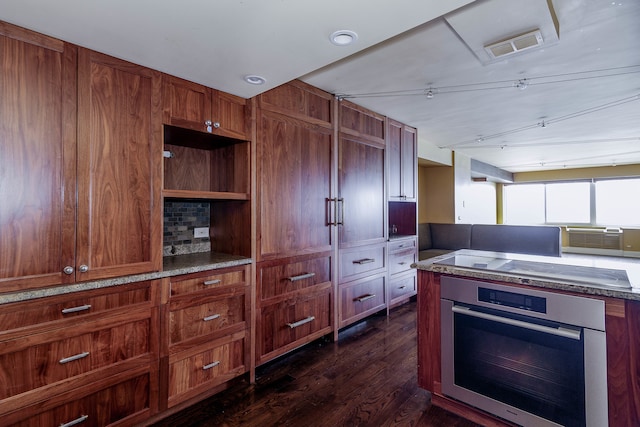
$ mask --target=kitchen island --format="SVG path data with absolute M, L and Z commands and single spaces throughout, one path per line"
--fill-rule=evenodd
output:
M 418 270 L 418 384 L 431 392 L 433 403 L 483 425 L 505 426 L 512 423 L 454 399 L 443 392 L 443 361 L 442 350 L 444 337 L 441 307 L 442 278 L 484 283 L 488 286 L 506 286 L 516 294 L 523 292 L 535 293 L 542 291 L 556 295 L 571 296 L 599 300 L 604 308 L 604 330 L 606 336 L 606 379 L 609 426 L 640 425 L 640 343 L 637 339 L 640 329 L 640 264 L 614 262 L 585 258 L 546 257 L 468 250 L 462 250 L 419 262 L 415 266 Z

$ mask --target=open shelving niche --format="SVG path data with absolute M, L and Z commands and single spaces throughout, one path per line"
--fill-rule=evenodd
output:
M 164 125 L 164 159 L 163 200 L 205 200 L 211 203 L 211 218 L 210 231 L 211 251 L 215 252 L 249 257 L 251 252 L 250 229 L 251 222 L 250 197 L 250 142 L 167 125 Z

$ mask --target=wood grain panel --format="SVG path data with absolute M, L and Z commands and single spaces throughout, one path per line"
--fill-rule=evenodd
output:
M 165 124 L 173 125 L 204 132 L 206 129 L 205 121 L 211 120 L 211 91 L 204 86 L 168 75 L 163 75 L 163 101 L 164 105 L 163 120 Z
M 212 90 L 212 121 L 220 123 L 220 128 L 213 130 L 218 134 L 234 138 L 246 140 L 250 140 L 250 121 L 251 117 L 250 104 L 246 99 L 217 90 Z
M 342 100 L 340 103 L 340 109 L 339 113 L 340 117 L 340 132 L 369 141 L 369 142 L 379 144 L 383 149 L 385 144 L 385 117 L 379 114 L 351 102 Z
M 331 127 L 333 119 L 333 97 L 328 93 L 300 81 L 295 80 L 264 93 L 258 96 L 261 109 L 268 110 L 281 113 L 289 116 L 321 125 Z
M 231 326 L 247 320 L 245 317 L 245 294 L 229 296 L 225 298 L 215 297 L 200 298 L 201 304 L 170 311 L 170 345 L 196 337 L 205 335 L 222 330 Z
M 341 250 L 339 256 L 339 283 L 343 283 L 363 277 L 384 271 L 387 267 L 386 260 L 386 244 L 371 245 L 349 249 Z
M 49 297 L 45 300 L 40 299 L 3 305 L 0 314 L 0 331 L 9 331 L 13 329 L 23 329 L 33 325 L 65 319 L 74 319 L 79 322 L 82 318 L 95 313 L 100 313 L 135 304 L 151 302 L 151 291 L 149 282 L 142 282 L 132 285 L 126 285 L 117 289 L 107 288 L 95 291 L 90 291 L 61 296 Z
M 389 296 L 390 304 L 393 304 L 399 300 L 405 299 L 409 296 L 415 295 L 417 287 L 417 276 L 415 272 L 411 272 L 411 273 L 398 276 L 390 279 L 389 286 Z
M 246 271 L 244 267 L 240 269 L 234 268 L 230 269 L 216 270 L 213 275 L 212 272 L 196 273 L 192 275 L 184 276 L 179 276 L 171 280 L 170 287 L 170 295 L 173 297 L 194 292 L 200 292 L 222 287 L 234 285 L 243 285 L 247 282 Z
M 323 256 L 321 257 L 293 262 L 286 260 L 274 265 L 262 263 L 258 269 L 258 281 L 257 285 L 258 293 L 258 300 L 263 301 L 272 298 L 296 292 L 305 291 L 320 284 L 331 282 L 331 256 Z
M 289 256 L 309 252 L 325 251 L 331 248 L 331 229 L 327 222 L 327 198 L 331 197 L 332 134 L 330 130 L 269 112 L 262 112 L 259 118 L 258 159 L 258 175 L 259 183 L 258 200 L 259 218 L 258 251 L 260 259 L 278 256 Z
M 361 140 L 349 138 L 343 135 L 339 142 L 339 170 L 338 184 L 339 198 L 343 199 L 341 210 L 343 223 L 339 228 L 339 244 L 341 248 L 359 244 L 369 244 L 377 242 L 385 242 L 385 207 L 386 203 L 385 194 L 385 173 L 384 148 L 366 143 Z
M 2 155 L 0 159 L 0 260 L 0 291 L 10 291 L 59 284 L 70 280 L 62 272 L 65 265 L 74 265 L 75 253 L 75 153 L 76 138 L 75 75 L 76 52 L 74 48 L 58 43 L 50 43 L 40 35 L 3 23 L 0 29 L 0 57 L 2 61 L 2 70 L 0 74 L 0 139 L 2 143 Z
M 161 149 L 160 74 L 147 69 L 93 52 L 81 49 L 79 53 L 79 133 L 78 228 L 78 265 L 87 265 L 90 269 L 85 273 L 77 272 L 79 280 L 86 280 L 152 271 L 161 269 L 160 188 L 152 185 L 162 179 L 157 175 Z
M 339 327 L 343 327 L 371 314 L 383 309 L 386 307 L 386 276 L 382 276 L 378 275 L 373 277 L 352 282 L 348 285 L 343 285 L 339 287 L 340 301 L 339 299 L 340 313 Z
M 418 385 L 422 388 L 432 392 L 436 391 L 435 386 L 441 382 L 441 348 L 440 339 L 441 335 L 440 328 L 440 276 L 426 271 L 418 271 L 417 310 L 418 368 L 417 372 L 418 378 Z

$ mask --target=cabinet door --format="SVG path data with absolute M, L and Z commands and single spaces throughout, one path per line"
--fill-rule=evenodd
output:
M 11 291 L 60 284 L 74 279 L 63 274 L 64 266 L 74 266 L 75 250 L 75 231 L 76 91 L 76 51 L 64 43 L 0 22 L 0 141 L 2 154 L 0 158 L 0 291 Z
M 223 136 L 239 139 L 249 140 L 249 124 L 250 114 L 248 101 L 246 99 L 213 89 L 212 94 L 212 121 L 214 125 L 213 133 Z M 219 126 L 215 127 L 216 122 Z
M 385 199 L 384 146 L 379 145 L 343 135 L 339 142 L 339 179 L 338 183 L 339 203 L 339 244 L 341 248 L 362 244 L 385 242 Z
M 332 135 L 331 129 L 312 124 L 267 111 L 262 111 L 259 117 L 259 133 L 257 149 L 259 187 L 258 191 L 259 229 L 258 251 L 261 259 L 305 253 L 331 250 L 331 228 L 328 224 L 327 209 L 327 198 L 331 197 Z
M 416 201 L 417 156 L 417 135 L 415 129 L 392 120 L 388 120 L 388 146 L 387 146 L 389 161 L 389 198 L 395 200 L 407 200 Z
M 79 49 L 78 98 L 78 198 L 76 280 L 88 280 L 160 270 L 162 259 L 160 219 L 161 215 L 160 193 L 161 185 L 162 133 L 160 102 L 160 73 L 84 49 Z
M 207 87 L 171 76 L 163 75 L 163 101 L 164 105 L 163 122 L 170 125 L 205 132 L 207 128 L 206 122 L 211 120 L 211 90 Z

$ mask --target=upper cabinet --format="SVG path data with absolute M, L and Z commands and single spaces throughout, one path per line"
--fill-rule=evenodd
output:
M 158 72 L 85 49 L 79 49 L 78 60 L 78 145 L 77 184 L 78 190 L 76 280 L 89 280 L 161 270 L 161 233 L 159 220 L 162 211 L 160 202 L 162 137 L 161 132 L 161 78 Z
M 389 178 L 389 199 L 395 201 L 416 201 L 417 195 L 417 134 L 416 129 L 408 126 L 396 121 L 388 119 L 388 136 Z
M 2 150 L 0 164 L 0 290 L 6 292 L 152 271 L 161 269 L 159 182 L 161 144 L 160 74 L 80 48 L 3 23 L 0 27 L 0 50 L 2 69 L 0 76 L 0 111 Z
M 250 115 L 248 111 L 249 105 L 246 99 L 229 94 L 172 76 L 165 75 L 163 86 L 164 109 L 163 120 L 165 124 L 227 137 L 245 140 L 250 140 Z
M 75 268 L 76 86 L 76 51 L 64 43 L 0 22 L 0 141 L 2 154 L 0 158 L 0 291 L 9 291 L 60 284 L 71 279 L 63 272 L 66 265 Z

